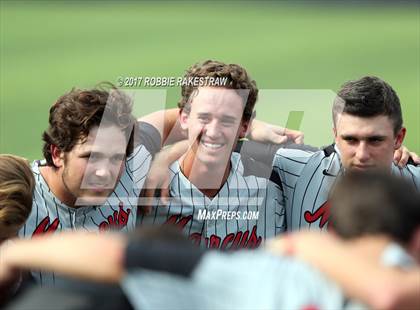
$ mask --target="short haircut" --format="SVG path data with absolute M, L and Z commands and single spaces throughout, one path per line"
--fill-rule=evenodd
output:
M 48 166 L 54 166 L 51 151 L 51 145 L 56 145 L 61 152 L 69 152 L 80 139 L 86 139 L 92 127 L 100 125 L 102 120 L 107 125 L 115 125 L 121 128 L 129 139 L 126 151 L 127 156 L 131 154 L 133 150 L 133 141 L 135 126 L 135 119 L 132 115 L 132 100 L 109 83 L 101 83 L 95 88 L 87 90 L 76 89 L 74 88 L 69 92 L 59 98 L 55 104 L 50 109 L 49 122 L 49 126 L 43 134 L 43 154 Z
M 17 156 L 0 154 L 0 226 L 1 236 L 3 237 L 19 230 L 27 220 L 32 208 L 32 200 L 35 182 L 34 179 L 33 174 L 26 160 Z
M 337 115 L 341 113 L 346 113 L 354 116 L 363 117 L 374 117 L 383 115 L 389 117 L 393 124 L 394 134 L 396 135 L 403 126 L 403 122 L 400 101 L 395 91 L 389 84 L 377 77 L 373 76 L 366 76 L 357 80 L 349 81 L 342 85 L 334 101 L 333 108 L 333 117 L 334 125 L 336 125 Z
M 205 60 L 207 61 L 197 63 L 191 66 L 186 72 L 184 79 L 195 78 L 226 78 L 226 83 L 217 87 L 222 87 L 230 89 L 243 90 L 248 92 L 238 93 L 241 97 L 245 97 L 244 93 L 246 93 L 246 103 L 244 103 L 244 109 L 242 117 L 242 121 L 248 121 L 252 118 L 254 107 L 256 103 L 258 95 L 258 89 L 255 81 L 251 79 L 251 78 L 245 69 L 239 65 L 235 64 L 226 64 L 222 62 L 213 60 Z M 182 97 L 178 104 L 179 108 L 189 114 L 191 108 L 190 105 L 193 97 L 198 88 L 197 86 L 186 83 L 182 85 Z
M 349 239 L 369 235 L 384 234 L 401 243 L 405 244 L 409 242 L 414 234 L 416 228 L 420 226 L 420 209 L 418 204 L 420 200 L 420 194 L 412 183 L 400 177 L 393 176 L 389 173 L 376 171 L 374 172 L 349 172 L 339 181 L 334 189 L 331 193 L 330 199 L 331 205 L 329 225 L 338 235 L 345 239 Z

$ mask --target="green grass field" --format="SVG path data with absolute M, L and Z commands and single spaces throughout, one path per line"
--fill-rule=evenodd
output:
M 405 144 L 420 154 L 419 132 L 420 72 L 420 10 L 418 5 L 377 7 L 337 4 L 333 6 L 300 4 L 293 5 L 283 2 L 215 2 L 164 2 L 144 3 L 78 2 L 66 3 L 54 1 L 40 2 L 1 2 L 0 21 L 1 56 L 0 61 L 0 153 L 15 153 L 32 159 L 41 157 L 41 133 L 46 128 L 49 108 L 59 96 L 74 86 L 89 87 L 100 81 L 108 80 L 115 83 L 119 76 L 180 76 L 188 66 L 197 61 L 211 58 L 243 65 L 257 82 L 260 89 L 273 89 L 336 90 L 345 81 L 369 74 L 378 75 L 390 83 L 397 90 L 403 105 L 405 122 L 408 132 Z M 329 115 L 319 119 L 316 99 L 309 105 L 303 116 L 321 128 L 318 136 L 310 133 L 306 143 L 321 144 L 331 142 Z M 290 107 L 275 100 L 270 103 L 264 102 L 266 96 L 262 96 L 257 106 L 257 114 L 260 119 L 284 125 Z M 178 98 L 179 88 L 169 88 L 166 106 L 174 106 Z M 153 106 L 145 104 L 137 112 L 153 110 Z

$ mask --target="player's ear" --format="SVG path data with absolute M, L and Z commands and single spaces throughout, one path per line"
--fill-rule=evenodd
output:
M 337 135 L 337 131 L 335 125 L 334 125 L 332 129 L 335 141 L 336 144 L 337 142 L 337 137 L 338 139 Z
M 64 154 L 57 146 L 52 144 L 50 147 L 51 156 L 55 167 L 59 168 L 62 167 L 64 160 Z
M 398 133 L 397 133 L 395 142 L 394 149 L 396 149 L 400 148 L 403 142 L 406 132 L 406 128 L 404 127 L 402 127 Z
M 247 136 L 248 132 L 251 127 L 252 119 L 251 119 L 247 121 L 242 120 L 239 126 L 239 138 L 243 138 Z
M 180 125 L 183 130 L 187 130 L 188 128 L 188 123 L 189 113 L 186 112 L 185 109 L 181 109 L 179 115 L 179 117 Z

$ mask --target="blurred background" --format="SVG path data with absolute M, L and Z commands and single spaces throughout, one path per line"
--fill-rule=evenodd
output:
M 59 96 L 74 87 L 92 87 L 98 82 L 107 80 L 116 83 L 119 77 L 181 76 L 192 63 L 210 58 L 230 63 L 238 63 L 245 67 L 263 91 L 257 106 L 257 118 L 278 124 L 299 127 L 302 117 L 321 129 L 315 133 L 307 133 L 305 142 L 318 145 L 332 142 L 330 114 L 319 116 L 320 104 L 328 110 L 331 104 L 330 98 L 343 82 L 366 75 L 377 75 L 391 84 L 399 95 L 403 106 L 405 124 L 408 129 L 405 145 L 420 154 L 419 132 L 420 72 L 420 2 L 362 1 L 355 2 L 335 1 L 297 1 L 195 2 L 157 1 L 153 2 L 69 1 L 1 1 L 0 32 L 0 153 L 13 153 L 32 159 L 41 158 L 41 134 L 47 125 L 49 108 Z M 179 87 L 157 89 L 166 94 L 154 103 L 143 101 L 136 105 L 137 115 L 162 107 L 157 101 L 163 100 L 166 107 L 174 107 L 179 97 Z M 284 102 L 290 95 L 290 90 L 304 90 L 303 96 L 292 96 L 291 102 Z M 302 106 L 294 109 L 296 100 L 301 100 Z M 281 94 L 273 98 L 271 89 Z M 304 115 L 298 114 L 304 108 Z

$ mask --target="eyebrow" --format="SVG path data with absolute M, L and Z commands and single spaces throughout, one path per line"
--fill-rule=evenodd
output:
M 102 152 L 94 151 L 85 151 L 81 153 L 80 152 L 79 157 L 87 156 L 88 154 L 89 156 L 94 155 L 104 156 L 108 155 Z M 122 157 L 126 155 L 125 153 L 115 153 L 113 154 L 112 154 L 108 157 L 120 156 Z
M 342 133 L 341 138 L 346 139 L 351 138 L 361 140 L 376 140 L 374 139 L 382 140 L 386 138 L 386 136 L 384 135 L 375 135 L 363 137 L 361 139 L 361 137 L 357 135 L 347 134 L 343 134 Z
M 220 118 L 224 121 L 230 121 L 234 122 L 238 119 L 237 118 L 232 116 L 225 115 Z
M 224 120 L 235 121 L 237 118 L 233 116 L 227 115 L 222 115 L 221 119 Z M 213 115 L 211 113 L 203 112 L 198 112 L 197 115 L 203 117 L 203 116 L 205 117 L 209 117 Z

